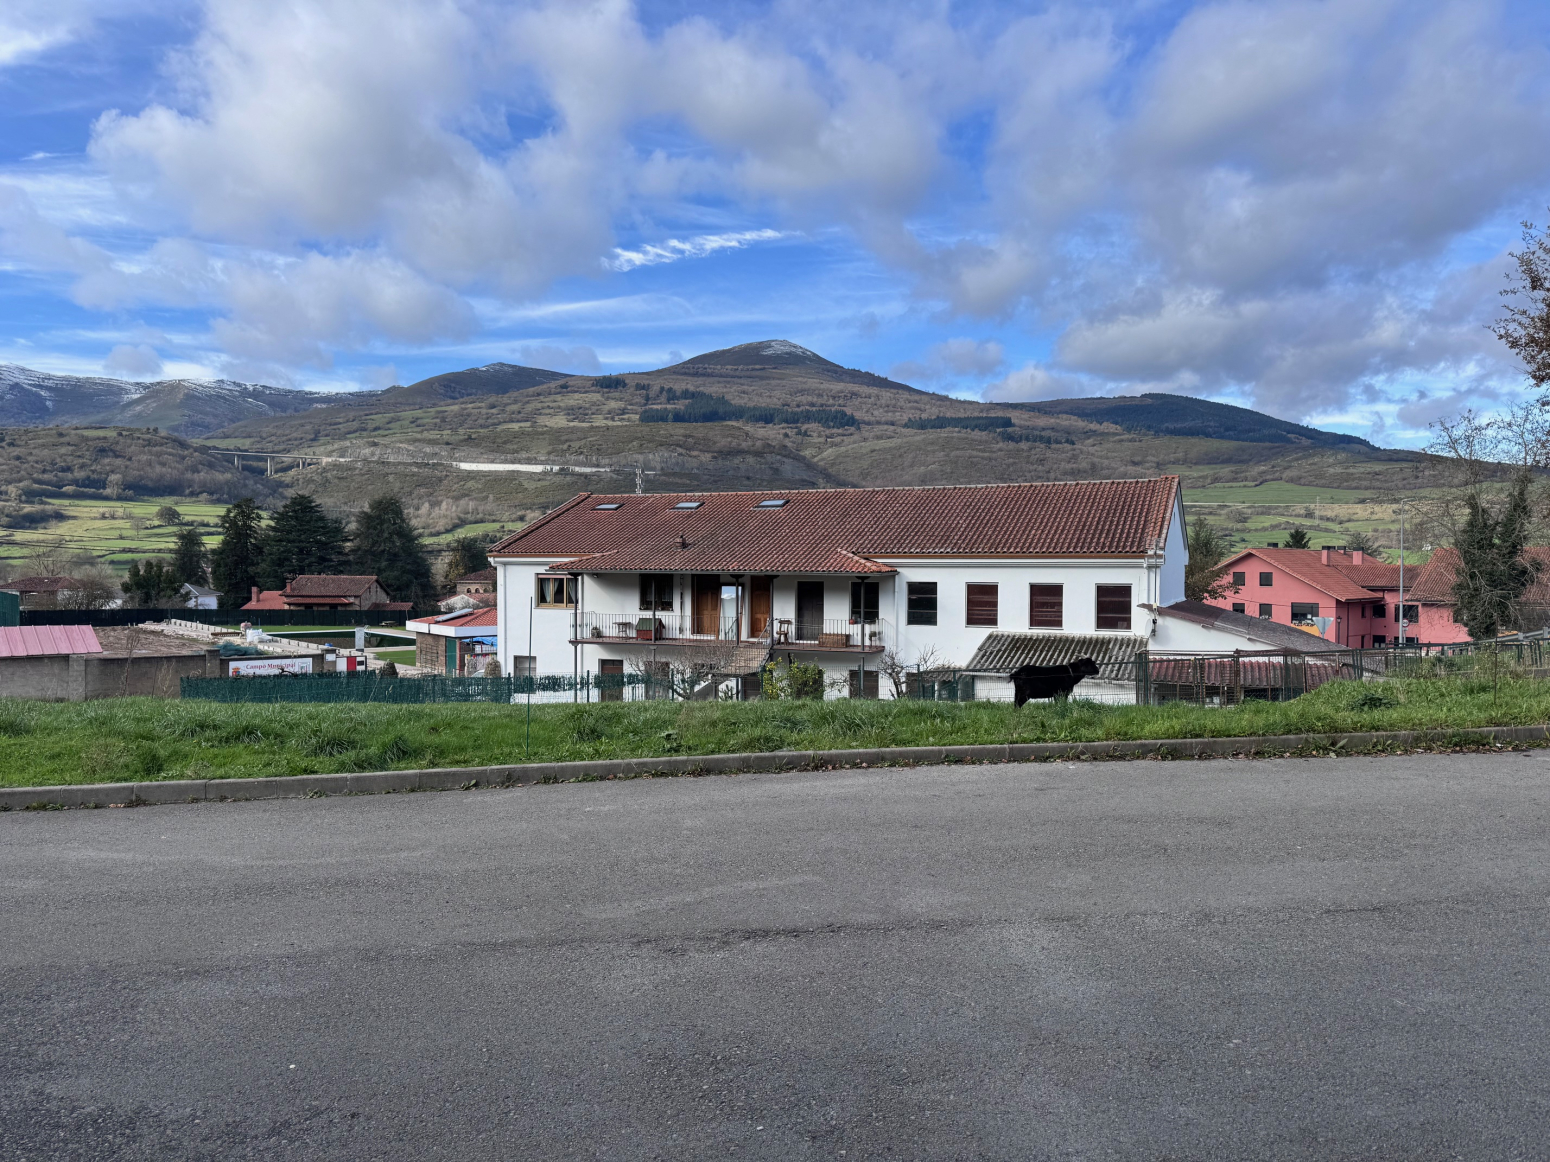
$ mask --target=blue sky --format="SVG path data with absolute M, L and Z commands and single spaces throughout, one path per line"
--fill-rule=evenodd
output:
M 1011 399 L 1165 390 L 1225 400 L 1395 444 L 1424 443 L 1427 422 L 1469 405 L 1488 409 L 1521 399 L 1524 377 L 1487 331 L 1520 222 L 1550 204 L 1550 5 L 1479 0 L 1254 0 L 1240 3 L 984 4 L 910 3 L 499 3 L 476 0 L 9 0 L 0 7 L 0 361 L 86 375 L 226 377 L 315 388 L 369 388 L 499 359 L 579 372 L 645 370 L 721 345 L 790 338 L 840 362 L 955 394 Z

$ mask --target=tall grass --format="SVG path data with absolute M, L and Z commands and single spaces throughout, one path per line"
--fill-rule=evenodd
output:
M 184 778 L 232 778 L 404 768 L 761 751 L 924 745 L 1239 736 L 1545 723 L 1550 717 L 1550 682 L 1507 679 L 1494 692 L 1490 683 L 1416 679 L 1379 684 L 1332 683 L 1296 701 L 1211 709 L 1179 704 L 1157 707 L 1107 706 L 1083 701 L 1031 704 L 1022 710 L 1000 703 L 863 702 L 645 703 L 533 706 L 530 744 L 525 736 L 525 707 L 501 705 L 276 705 L 120 699 L 74 704 L 0 701 L 0 786 Z

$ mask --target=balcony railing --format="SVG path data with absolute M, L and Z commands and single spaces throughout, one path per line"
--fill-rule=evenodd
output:
M 880 652 L 889 646 L 892 636 L 890 623 L 880 620 L 863 623 L 840 619 L 806 620 L 778 617 L 751 633 L 747 618 L 705 618 L 665 611 L 654 613 L 601 613 L 588 611 L 576 615 L 577 628 L 573 641 L 584 643 L 654 643 L 668 645 L 689 645 L 717 640 L 769 644 L 779 651 L 811 651 Z

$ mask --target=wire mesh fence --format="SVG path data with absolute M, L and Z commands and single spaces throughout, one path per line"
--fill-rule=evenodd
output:
M 239 678 L 183 678 L 180 691 L 182 698 L 234 703 L 368 703 L 401 704 L 455 703 L 554 703 L 640 701 L 674 696 L 672 686 L 643 673 L 602 673 L 521 675 L 502 677 L 385 677 L 373 672 L 280 675 Z

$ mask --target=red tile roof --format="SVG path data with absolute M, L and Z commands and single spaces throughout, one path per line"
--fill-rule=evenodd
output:
M 494 583 L 496 579 L 496 570 L 492 567 L 469 573 L 456 579 L 455 584 Z
M 0 627 L 0 657 L 20 657 L 51 656 L 102 652 L 102 647 L 92 627 L 83 625 L 60 626 L 24 626 Z
M 276 590 L 272 591 L 261 591 L 257 600 L 251 600 L 239 608 L 243 610 L 283 610 L 287 608 L 282 595 L 283 591 Z
M 1177 476 L 1135 480 L 944 487 L 766 491 L 762 492 L 598 495 L 583 493 L 489 549 L 490 556 L 564 558 L 568 567 L 594 572 L 677 571 L 840 573 L 892 572 L 871 558 L 922 556 L 1140 556 L 1164 544 L 1180 487 Z M 757 502 L 785 498 L 784 506 L 758 509 Z M 674 507 L 687 502 L 701 502 L 694 510 Z
M 375 575 L 300 575 L 291 580 L 284 591 L 287 596 L 318 597 L 358 597 L 379 581 Z
M 1 588 L 25 594 L 57 592 L 63 590 L 83 588 L 81 582 L 68 576 L 34 576 L 19 578 L 0 586 Z
M 1460 564 L 1458 551 L 1451 547 L 1442 547 L 1435 550 L 1429 559 L 1416 571 L 1407 573 L 1406 601 L 1450 605 L 1454 602 L 1452 591 Z M 1541 569 L 1538 577 L 1525 592 L 1523 600 L 1531 605 L 1550 606 L 1550 546 L 1527 546 L 1523 552 L 1526 558 L 1540 562 Z
M 493 606 L 461 611 L 448 615 L 438 615 L 406 622 L 406 629 L 417 632 L 429 632 L 432 625 L 454 629 L 498 626 L 497 610 Z
M 1321 550 L 1253 548 L 1245 550 L 1222 565 L 1222 573 L 1228 573 L 1246 557 L 1253 556 L 1339 601 L 1371 601 L 1375 595 L 1373 589 L 1396 588 L 1398 580 L 1398 567 L 1377 562 L 1356 566 L 1348 554 L 1330 553 L 1331 565 L 1322 564 Z M 1374 582 L 1370 586 L 1360 582 L 1357 577 Z M 1391 578 L 1393 585 L 1385 584 Z

